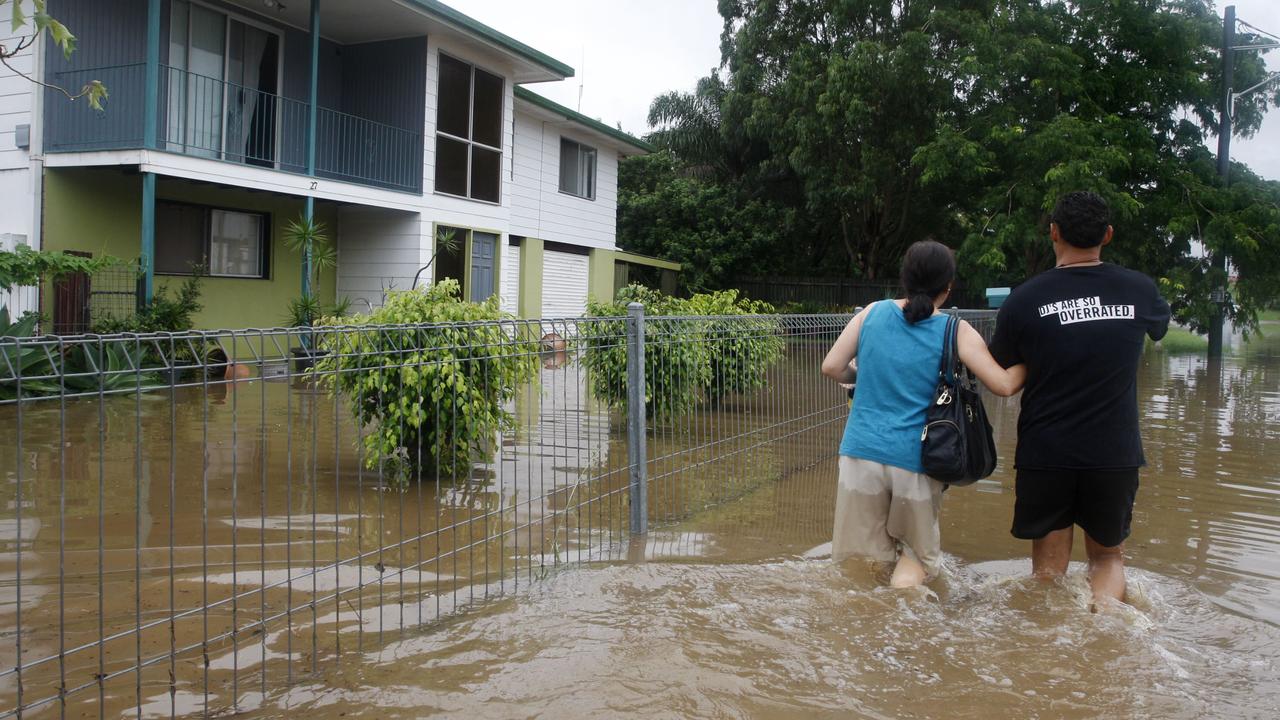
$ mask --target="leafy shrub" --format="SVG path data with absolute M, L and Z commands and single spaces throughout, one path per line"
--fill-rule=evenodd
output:
M 514 427 L 513 416 L 503 408 L 537 373 L 537 344 L 531 339 L 512 337 L 511 326 L 493 322 L 511 317 L 501 312 L 496 297 L 482 303 L 464 302 L 457 281 L 448 278 L 428 288 L 390 293 L 384 306 L 371 313 L 342 319 L 324 318 L 318 324 L 369 327 L 318 333 L 319 356 L 314 371 L 332 392 L 346 397 L 359 426 L 372 428 L 363 439 L 366 468 L 376 468 L 381 464 L 398 485 L 413 477 L 465 477 L 473 463 L 490 460 L 496 432 Z
M 695 295 L 683 303 L 688 314 L 725 318 L 732 316 L 747 316 L 740 318 L 710 320 L 704 329 L 710 349 L 710 373 L 704 390 L 709 398 L 716 401 L 731 393 L 745 393 L 763 388 L 766 384 L 767 370 L 782 358 L 785 347 L 778 320 L 767 316 L 775 312 L 769 303 L 740 298 L 736 289 Z
M 197 268 L 195 274 L 185 279 L 172 300 L 168 294 L 168 289 L 164 287 L 157 288 L 150 304 L 142 308 L 132 315 L 122 318 L 108 317 L 95 323 L 92 331 L 99 334 L 167 332 L 183 332 L 194 328 L 193 315 L 203 308 L 201 302 L 203 273 Z
M 60 394 L 64 388 L 67 393 L 108 392 L 154 387 L 160 384 L 156 373 L 146 370 L 149 345 L 133 339 L 80 340 L 64 344 L 18 344 L 18 340 L 33 339 L 37 315 L 29 314 L 11 323 L 7 308 L 0 308 L 0 399 L 9 400 L 18 398 L 18 378 L 21 377 L 21 393 L 24 398 Z
M 640 301 L 646 307 L 645 386 L 646 416 L 658 420 L 676 417 L 693 409 L 700 401 L 699 391 L 706 386 L 710 378 L 709 348 L 702 340 L 701 328 L 692 323 L 661 318 L 682 313 L 684 302 L 639 285 L 631 285 L 619 291 L 615 303 L 588 302 L 588 315 L 619 320 L 583 324 L 581 330 L 584 352 L 582 361 L 589 373 L 591 390 L 594 396 L 612 406 L 623 409 L 627 408 L 627 304 Z
M 625 318 L 629 302 L 642 302 L 646 309 L 645 344 L 645 390 L 646 414 L 650 419 L 667 420 L 688 412 L 706 400 L 717 401 L 731 392 L 748 392 L 764 386 L 768 368 L 780 360 L 785 347 L 775 319 L 755 315 L 773 311 L 769 305 L 738 298 L 736 291 L 698 294 L 686 300 L 671 297 L 635 284 L 621 290 L 613 303 L 588 303 L 589 315 L 606 318 Z M 583 325 L 583 362 L 590 374 L 592 394 L 609 405 L 625 409 L 627 405 L 627 357 L 625 320 Z M 729 320 L 728 315 L 753 316 Z

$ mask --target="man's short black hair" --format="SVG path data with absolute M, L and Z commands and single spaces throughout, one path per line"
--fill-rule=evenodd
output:
M 1110 222 L 1109 208 L 1105 200 L 1096 193 L 1085 191 L 1078 191 L 1065 194 L 1058 201 L 1051 215 L 1051 221 L 1058 226 L 1059 233 L 1063 240 L 1078 248 L 1090 248 L 1098 246 L 1103 242 Z

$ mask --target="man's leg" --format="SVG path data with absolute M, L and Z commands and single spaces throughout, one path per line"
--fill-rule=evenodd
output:
M 1124 571 L 1123 544 L 1109 547 L 1099 543 L 1086 533 L 1086 550 L 1089 560 L 1089 577 L 1095 604 L 1102 600 L 1107 599 L 1124 602 L 1126 586 Z
M 1138 468 L 1092 471 L 1086 481 L 1082 479 L 1078 521 L 1085 533 L 1087 554 L 1089 561 L 1089 576 L 1095 604 L 1105 600 L 1124 601 L 1126 588 L 1123 554 L 1123 542 L 1129 536 L 1134 501 L 1138 487 Z
M 1069 526 L 1048 533 L 1043 537 L 1032 541 L 1032 568 L 1033 576 L 1047 581 L 1062 577 L 1066 573 L 1070 559 L 1073 542 L 1074 526 Z

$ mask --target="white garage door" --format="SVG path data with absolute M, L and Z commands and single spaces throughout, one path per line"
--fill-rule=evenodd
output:
M 501 279 L 499 286 L 502 310 L 513 315 L 518 314 L 519 310 L 520 248 L 505 242 L 502 248 L 501 267 Z
M 542 315 L 545 318 L 579 317 L 585 313 L 588 294 L 589 266 L 589 256 L 553 251 L 548 251 L 544 253 Z

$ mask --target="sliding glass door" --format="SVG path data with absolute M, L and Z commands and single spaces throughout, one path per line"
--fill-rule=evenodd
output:
M 279 34 L 229 16 L 198 3 L 185 0 L 174 0 L 171 7 L 166 140 L 188 154 L 269 166 L 276 164 L 278 100 L 281 49 Z
M 279 35 L 233 20 L 229 24 L 227 63 L 228 95 L 226 152 L 230 158 L 257 165 L 273 166 L 275 161 L 279 64 Z

